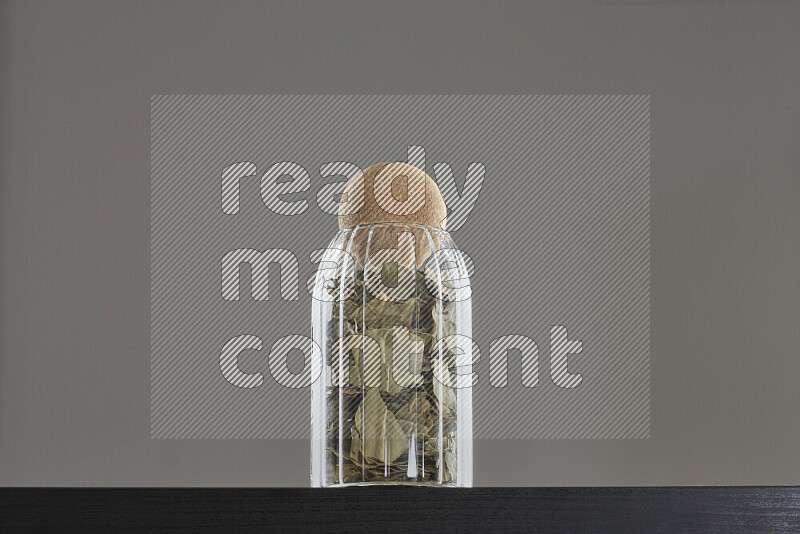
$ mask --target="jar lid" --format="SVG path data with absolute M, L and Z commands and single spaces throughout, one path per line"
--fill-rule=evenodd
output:
M 338 221 L 340 229 L 350 228 L 355 226 L 385 223 L 399 223 L 414 224 L 443 229 L 446 227 L 446 206 L 440 190 L 434 180 L 422 170 L 409 164 L 398 162 L 384 162 L 369 167 L 354 177 L 347 183 L 339 206 Z

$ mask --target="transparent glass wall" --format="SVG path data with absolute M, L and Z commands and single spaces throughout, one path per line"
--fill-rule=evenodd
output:
M 313 289 L 312 336 L 321 350 L 321 375 L 312 386 L 311 479 L 315 487 L 369 484 L 405 484 L 447 486 L 472 486 L 472 386 L 471 296 L 466 259 L 457 249 L 444 230 L 408 224 L 387 223 L 343 229 L 334 237 L 319 265 Z

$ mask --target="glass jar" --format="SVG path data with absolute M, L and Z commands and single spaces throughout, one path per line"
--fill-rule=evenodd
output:
M 312 337 L 321 351 L 321 375 L 312 385 L 311 479 L 313 487 L 382 484 L 467 487 L 472 485 L 472 388 L 471 291 L 465 258 L 456 248 L 446 230 L 422 225 L 391 222 L 356 226 L 340 230 L 322 256 L 313 286 Z

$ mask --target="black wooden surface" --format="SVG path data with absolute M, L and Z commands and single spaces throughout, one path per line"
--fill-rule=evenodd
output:
M 76 528 L 85 531 L 167 531 L 171 532 L 314 531 L 320 530 L 337 532 L 402 530 L 408 532 L 432 531 L 555 532 L 800 532 L 800 487 L 584 488 L 480 488 L 465 490 L 394 487 L 390 488 L 300 489 L 66 489 L 8 488 L 0 490 L 0 532 L 53 532 Z

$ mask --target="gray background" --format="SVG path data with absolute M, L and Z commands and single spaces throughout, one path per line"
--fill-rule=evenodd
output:
M 0 165 L 1 189 L 0 484 L 14 485 L 308 485 L 306 441 L 149 439 L 149 107 L 151 94 L 400 93 L 651 94 L 652 291 L 651 440 L 574 440 L 476 441 L 475 480 L 478 485 L 751 484 L 800 483 L 798 404 L 800 289 L 800 210 L 798 90 L 800 83 L 800 3 L 606 3 L 602 4 L 412 3 L 383 8 L 371 3 L 213 3 L 4 2 L 0 14 Z

